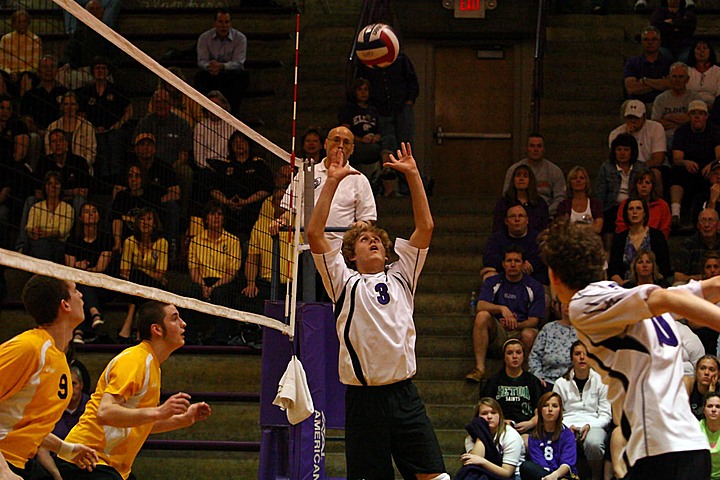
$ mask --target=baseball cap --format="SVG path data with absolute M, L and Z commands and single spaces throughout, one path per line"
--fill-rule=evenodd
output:
M 624 112 L 623 116 L 630 116 L 641 117 L 646 114 L 646 108 L 644 103 L 638 100 L 629 100 L 625 106 Z
M 695 110 L 698 110 L 703 111 L 707 113 L 708 111 L 707 105 L 704 101 L 700 100 L 694 100 L 689 103 L 688 108 L 688 112 Z
M 157 143 L 154 135 L 150 133 L 141 133 L 136 136 L 136 137 L 134 141 L 134 145 L 136 145 L 143 140 L 149 140 L 153 142 L 153 143 Z
M 711 172 L 719 168 L 720 168 L 720 160 L 715 160 L 710 164 L 710 168 L 708 172 Z

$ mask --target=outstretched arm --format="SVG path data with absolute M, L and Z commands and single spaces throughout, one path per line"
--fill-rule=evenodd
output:
M 698 325 L 720 330 L 720 307 L 714 305 L 720 301 L 720 277 L 714 277 L 700 283 L 704 300 L 699 298 L 690 291 L 684 288 L 656 289 L 651 292 L 647 299 L 648 306 L 653 315 L 660 315 L 667 312 L 671 312 L 684 318 Z
M 356 174 L 360 174 L 356 170 L 352 170 L 349 165 L 345 163 L 344 152 L 340 147 L 336 150 L 328 153 L 330 163 L 328 171 L 327 179 L 323 187 L 306 228 L 306 232 L 312 253 L 321 254 L 331 251 L 331 245 L 325 236 L 325 228 L 334 196 L 341 181 L 349 175 Z
M 405 175 L 409 186 L 411 195 L 414 215 L 415 229 L 409 240 L 410 245 L 417 248 L 422 249 L 428 248 L 431 240 L 434 225 L 428 201 L 417 165 L 412 153 L 411 144 L 402 142 L 401 149 L 397 151 L 397 158 L 391 154 L 388 162 L 384 163 L 384 167 L 389 167 L 402 173 Z

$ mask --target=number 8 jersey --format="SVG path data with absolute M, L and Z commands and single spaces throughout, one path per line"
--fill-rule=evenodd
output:
M 71 400 L 72 388 L 69 369 L 64 353 L 55 346 L 52 338 L 43 328 L 36 328 L 17 335 L 0 346 L 0 450 L 7 461 L 19 469 L 23 469 L 28 459 L 34 457 L 40 444 L 52 430 Z
M 708 449 L 708 443 L 690 409 L 688 396 L 683 381 L 682 346 L 674 319 L 669 313 L 654 318 L 645 300 L 653 289 L 660 288 L 654 285 L 643 285 L 630 289 L 625 289 L 614 282 L 605 281 L 591 284 L 574 295 L 570 302 L 569 314 L 572 324 L 576 327 L 579 339 L 586 345 L 591 362 L 608 386 L 608 398 L 612 404 L 614 423 L 622 428 L 624 437 L 628 440 L 624 457 L 630 466 L 642 458 L 674 452 Z M 693 283 L 676 288 L 685 289 L 702 298 L 700 283 Z
M 416 282 L 424 264 L 428 249 L 416 249 L 406 240 L 397 237 L 394 250 L 399 257 L 398 261 L 386 267 L 385 271 L 374 274 L 361 274 L 346 266 L 340 246 L 324 254 L 312 254 L 329 296 L 335 305 L 336 328 L 340 343 L 339 376 L 342 383 L 357 386 L 373 386 L 386 385 L 412 378 L 416 372 L 415 344 L 416 332 L 413 317 Z

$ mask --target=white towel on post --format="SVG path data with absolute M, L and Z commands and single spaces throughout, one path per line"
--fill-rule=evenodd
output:
M 314 411 L 314 407 L 305 372 L 300 360 L 294 355 L 293 355 L 284 374 L 280 380 L 277 395 L 272 403 L 279 407 L 287 413 L 288 420 L 294 425 L 299 423 L 308 418 Z

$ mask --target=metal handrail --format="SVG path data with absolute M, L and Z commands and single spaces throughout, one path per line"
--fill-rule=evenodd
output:
M 534 61 L 533 88 L 531 104 L 532 117 L 533 121 L 533 131 L 540 132 L 540 127 L 541 101 L 544 94 L 544 56 L 546 48 L 546 36 L 547 18 L 549 7 L 549 0 L 538 0 L 538 12 L 536 26 Z

